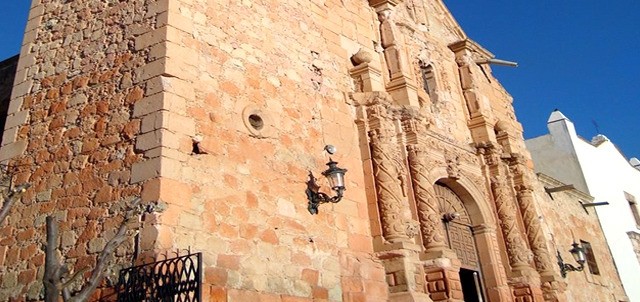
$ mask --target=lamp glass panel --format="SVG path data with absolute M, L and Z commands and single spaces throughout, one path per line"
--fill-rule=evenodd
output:
M 334 172 L 328 175 L 327 175 L 331 188 L 344 187 L 344 174 L 339 172 Z
M 577 263 L 582 263 L 586 262 L 586 256 L 582 248 L 576 247 L 574 247 L 571 251 L 572 254 Z

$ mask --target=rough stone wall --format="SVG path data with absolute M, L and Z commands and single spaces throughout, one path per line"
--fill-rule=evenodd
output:
M 542 220 L 546 227 L 546 236 L 549 241 L 550 251 L 554 256 L 559 250 L 564 262 L 577 266 L 577 264 L 569 251 L 573 242 L 585 241 L 590 243 L 594 253 L 599 271 L 599 275 L 592 274 L 585 262 L 584 272 L 568 272 L 566 278 L 561 280 L 567 283 L 559 286 L 564 290 L 563 294 L 567 301 L 627 301 L 624 291 L 596 213 L 593 207 L 583 207 L 580 202 L 587 203 L 591 202 L 593 198 L 586 194 L 576 190 L 570 190 L 561 192 L 551 193 L 554 198 L 540 198 L 538 204 Z M 543 174 L 539 174 L 540 185 L 551 188 L 559 187 L 565 184 Z M 559 274 L 559 267 L 554 268 Z
M 136 184 L 130 185 L 131 167 L 142 158 L 133 146 L 141 121 L 132 117 L 133 104 L 142 98 L 149 85 L 136 77 L 139 68 L 147 63 L 148 49 L 134 49 L 135 37 L 153 29 L 156 24 L 157 2 L 145 0 L 121 1 L 77 1 L 33 0 L 21 52 L 0 156 L 9 166 L 8 173 L 14 174 L 14 183 L 30 182 L 32 186 L 24 195 L 0 230 L 0 300 L 14 300 L 37 299 L 41 295 L 44 255 L 41 246 L 45 241 L 44 221 L 47 215 L 54 215 L 60 222 L 60 250 L 74 270 L 94 265 L 96 254 L 113 234 L 120 220 L 117 216 L 126 199 L 140 194 L 140 187 Z M 132 261 L 132 243 L 128 243 L 117 251 L 118 263 L 126 265 Z

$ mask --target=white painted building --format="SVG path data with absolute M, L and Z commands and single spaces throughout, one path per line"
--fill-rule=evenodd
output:
M 578 136 L 573 123 L 559 111 L 555 110 L 550 116 L 548 123 L 549 134 L 527 140 L 526 144 L 532 156 L 536 171 L 549 175 L 565 183 L 574 185 L 577 189 L 589 194 L 595 198 L 594 203 L 608 202 L 608 205 L 595 206 L 597 213 L 627 295 L 632 302 L 640 302 L 640 244 L 640 218 L 638 214 L 639 208 L 635 201 L 640 202 L 640 171 L 636 168 L 640 166 L 640 161 L 634 158 L 628 161 L 612 142 L 602 135 L 597 135 L 590 142 Z

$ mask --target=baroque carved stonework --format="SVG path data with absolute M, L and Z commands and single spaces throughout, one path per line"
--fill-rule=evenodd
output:
M 437 203 L 434 195 L 432 186 L 429 181 L 427 176 L 429 169 L 426 165 L 426 152 L 423 147 L 416 145 L 407 146 L 410 170 L 415 198 L 417 204 L 418 214 L 423 243 L 428 252 L 442 250 L 445 246 L 441 217 L 437 208 Z
M 407 200 L 407 169 L 403 155 L 399 147 L 401 139 L 396 129 L 396 124 L 402 113 L 401 107 L 393 106 L 387 103 L 387 99 L 376 98 L 366 109 L 367 121 L 369 128 L 368 134 L 377 196 L 380 212 L 380 218 L 384 237 L 389 243 L 407 241 L 417 235 L 418 229 L 417 222 L 409 218 L 406 212 Z
M 445 159 L 447 166 L 446 170 L 447 170 L 448 177 L 454 179 L 459 179 L 460 177 L 460 155 L 454 152 L 446 152 L 445 155 Z
M 542 273 L 553 274 L 554 265 L 551 260 L 551 256 L 548 251 L 544 237 L 542 227 L 540 223 L 539 216 L 534 206 L 534 201 L 531 188 L 523 185 L 522 185 L 517 188 L 518 192 L 517 197 L 518 202 L 523 218 L 527 235 L 533 254 L 535 264 L 539 272 Z
M 535 207 L 535 201 L 533 197 L 532 178 L 529 176 L 531 172 L 526 166 L 524 157 L 519 154 L 512 154 L 509 167 L 516 183 L 516 197 L 521 213 L 530 247 L 533 253 L 533 259 L 537 269 L 543 275 L 554 275 L 555 264 L 551 255 L 549 254 L 547 244 L 543 234 L 542 226 L 539 219 L 539 215 Z
M 516 270 L 520 268 L 527 267 L 531 257 L 531 253 L 524 243 L 524 239 L 517 225 L 516 209 L 512 199 L 512 194 L 504 175 L 497 175 L 491 178 L 491 186 L 494 196 L 498 217 L 506 245 L 510 264 Z
M 409 237 L 407 236 L 402 207 L 403 201 L 403 189 L 396 157 L 398 153 L 393 150 L 396 147 L 388 142 L 393 140 L 394 133 L 382 128 L 369 130 L 371 153 L 373 164 L 378 203 L 380 211 L 383 235 L 387 241 L 392 242 L 407 241 Z

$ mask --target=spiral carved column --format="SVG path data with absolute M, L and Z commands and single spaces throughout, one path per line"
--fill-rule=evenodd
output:
M 396 161 L 393 157 L 398 153 L 393 151 L 395 146 L 389 143 L 393 141 L 394 133 L 388 129 L 380 128 L 369 131 L 371 152 L 378 203 L 380 210 L 382 229 L 384 238 L 391 243 L 407 241 L 409 240 L 404 222 L 402 211 L 402 184 L 399 178 L 400 173 Z
M 518 186 L 517 198 L 520 209 L 523 216 L 524 223 L 530 246 L 531 246 L 534 258 L 534 262 L 539 272 L 543 275 L 553 275 L 553 265 L 551 262 L 551 257 L 546 246 L 546 241 L 542 232 L 542 227 L 538 218 L 538 214 L 534 206 L 534 202 L 531 188 L 524 185 Z
M 491 178 L 491 187 L 494 194 L 495 202 L 501 229 L 505 240 L 510 264 L 514 271 L 521 271 L 528 268 L 531 253 L 524 243 L 524 239 L 518 228 L 515 212 L 517 211 L 511 197 L 511 193 L 504 175 L 498 175 Z
M 417 145 L 407 145 L 410 172 L 411 174 L 413 188 L 418 210 L 418 215 L 423 243 L 427 252 L 442 251 L 446 246 L 444 238 L 442 223 L 437 206 L 437 202 L 434 195 L 432 186 L 427 177 L 427 173 L 428 169 L 425 158 L 426 154 L 424 148 Z

